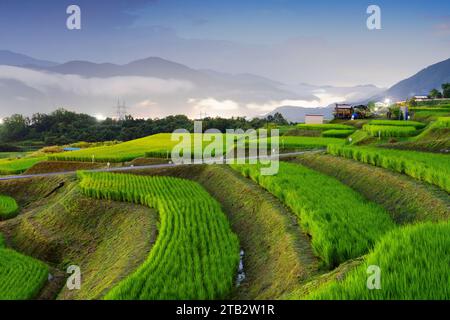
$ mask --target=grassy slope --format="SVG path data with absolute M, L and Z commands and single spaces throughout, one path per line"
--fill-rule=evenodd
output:
M 41 178 L 29 180 L 27 184 L 20 181 L 0 183 L 0 190 L 22 194 L 34 188 L 28 186 L 41 186 L 41 192 L 35 192 L 32 196 L 33 200 L 39 195 L 44 198 L 39 201 L 30 203 L 24 199 L 29 205 L 19 217 L 0 224 L 0 229 L 15 248 L 20 251 L 45 261 L 63 270 L 69 265 L 73 264 L 81 266 L 83 281 L 81 290 L 69 291 L 64 288 L 57 298 L 62 299 L 94 299 L 102 297 L 111 287 L 136 269 L 145 259 L 156 236 L 156 213 L 145 207 L 124 203 L 100 200 L 95 200 L 82 196 L 73 181 L 57 178 L 45 179 Z M 65 183 L 64 187 L 46 198 L 48 190 L 59 186 L 61 181 Z
M 298 157 L 297 161 L 313 169 L 334 177 L 356 190 L 369 200 L 376 202 L 384 207 L 392 216 L 397 223 L 410 223 L 420 221 L 436 221 L 450 219 L 450 200 L 447 194 L 438 188 L 403 175 L 380 168 L 357 162 L 352 160 L 320 154 L 313 154 Z

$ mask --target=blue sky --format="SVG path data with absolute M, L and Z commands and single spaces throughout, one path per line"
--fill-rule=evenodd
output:
M 389 86 L 429 65 L 450 57 L 450 1 L 356 0 L 337 1 L 331 0 L 304 1 L 298 0 L 134 0 L 130 1 L 112 0 L 1 0 L 0 5 L 0 28 L 1 48 L 27 54 L 39 58 L 62 62 L 70 60 L 89 60 L 99 62 L 125 63 L 135 59 L 151 56 L 158 56 L 194 67 L 234 73 L 256 73 L 273 79 L 291 83 L 308 82 L 318 84 L 349 85 L 372 83 L 381 86 Z M 69 4 L 78 4 L 82 11 L 82 31 L 70 31 L 65 28 L 66 9 Z M 371 4 L 380 5 L 382 12 L 382 30 L 370 31 L 366 28 L 366 7 Z

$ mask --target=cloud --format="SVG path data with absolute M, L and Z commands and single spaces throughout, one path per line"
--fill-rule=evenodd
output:
M 240 107 L 239 103 L 232 100 L 218 100 L 214 98 L 211 97 L 203 99 L 189 99 L 188 103 L 191 107 L 193 112 L 196 113 L 201 112 L 206 113 L 210 116 L 238 115 L 243 112 Z
M 14 80 L 22 83 L 45 94 L 50 94 L 55 90 L 82 96 L 113 97 L 122 96 L 120 97 L 147 95 L 166 95 L 174 93 L 187 92 L 193 89 L 194 85 L 188 81 L 172 79 L 167 80 L 163 79 L 133 76 L 122 76 L 106 78 L 86 78 L 76 75 L 68 75 L 48 73 L 16 67 L 4 66 L 0 66 L 0 80 Z

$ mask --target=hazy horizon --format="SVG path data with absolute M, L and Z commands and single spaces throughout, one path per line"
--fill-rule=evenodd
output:
M 374 3 L 354 0 L 342 2 L 323 0 L 313 2 L 288 0 L 208 1 L 208 5 L 199 0 L 109 0 L 83 0 L 13 1 L 5 0 L 0 3 L 0 33 L 3 49 L 40 59 L 61 63 L 76 60 L 104 63 L 124 64 L 148 57 L 158 57 L 201 71 L 199 77 L 209 77 L 205 84 L 196 78 L 180 77 L 169 79 L 151 74 L 142 79 L 132 73 L 106 79 L 81 73 L 74 76 L 67 74 L 52 74 L 39 70 L 0 68 L 0 90 L 5 96 L 0 99 L 0 117 L 4 117 L 14 111 L 32 113 L 36 111 L 46 112 L 61 107 L 73 108 L 78 111 L 111 115 L 114 103 L 119 97 L 127 101 L 133 115 L 144 117 L 157 117 L 180 113 L 192 115 L 208 110 L 211 115 L 231 116 L 250 116 L 264 114 L 281 105 L 312 107 L 324 107 L 331 103 L 366 98 L 373 93 L 358 89 L 346 90 L 325 87 L 351 87 L 370 84 L 382 88 L 387 88 L 428 66 L 450 58 L 450 18 L 442 13 L 450 11 L 450 2 L 441 0 L 427 1 L 394 1 L 381 0 Z M 81 9 L 81 30 L 67 30 L 67 6 L 77 4 Z M 381 8 L 381 30 L 368 30 L 366 22 L 368 16 L 367 9 L 373 3 Z M 272 81 L 229 78 L 229 74 L 235 75 L 252 74 L 267 78 Z M 212 70 L 219 74 L 212 74 L 202 70 Z

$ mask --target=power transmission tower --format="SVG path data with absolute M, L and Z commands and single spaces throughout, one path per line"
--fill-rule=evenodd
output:
M 118 102 L 116 108 L 116 116 L 118 121 L 122 121 L 126 119 L 127 113 L 127 108 L 125 103 L 124 102 L 120 103 L 120 99 L 118 99 Z

